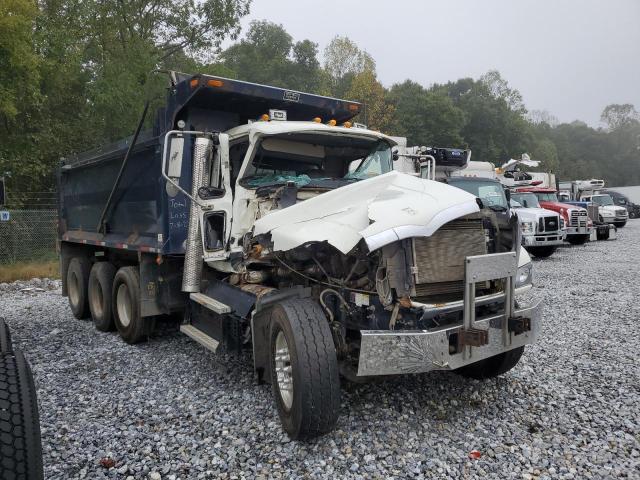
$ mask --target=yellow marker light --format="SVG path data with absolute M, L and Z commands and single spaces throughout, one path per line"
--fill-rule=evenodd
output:
M 267 114 L 263 114 L 262 116 L 261 114 L 260 120 L 263 121 L 269 121 L 269 115 Z
M 207 81 L 207 85 L 211 87 L 222 87 L 224 84 L 225 83 L 221 80 L 217 79 L 211 79 Z
M 351 128 L 352 125 L 351 122 L 347 122 L 349 121 L 345 122 L 344 122 L 342 126 L 345 128 Z
M 190 84 L 191 88 L 193 88 L 197 87 L 199 83 L 199 79 L 195 78 L 190 80 Z
M 320 117 L 314 117 L 312 121 L 316 123 L 321 123 L 322 121 Z
M 335 119 L 332 119 L 326 124 L 330 126 L 335 126 L 337 123 Z

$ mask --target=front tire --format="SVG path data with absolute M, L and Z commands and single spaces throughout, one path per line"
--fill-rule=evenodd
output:
M 472 364 L 453 371 L 463 377 L 481 380 L 492 378 L 503 374 L 514 368 L 520 360 L 524 351 L 524 346 L 522 346 Z
M 623 222 L 614 222 L 614 225 L 618 228 L 623 228 L 626 224 L 627 222 L 625 221 L 621 221 Z
M 546 246 L 544 247 L 528 247 L 527 250 L 532 256 L 539 258 L 547 258 L 551 256 L 556 250 L 557 246 Z
M 0 354 L 0 479 L 11 479 L 41 480 L 43 476 L 43 468 L 41 438 L 37 398 L 32 374 L 29 365 L 20 351 Z
M 84 257 L 75 257 L 70 260 L 66 278 L 67 284 L 67 289 L 69 304 L 74 316 L 78 319 L 84 319 L 88 318 L 90 314 L 88 296 L 88 286 L 91 264 L 88 258 Z
M 591 235 L 569 235 L 565 238 L 570 244 L 575 245 L 582 245 L 586 243 L 589 239 Z
M 270 334 L 270 363 L 272 386 L 277 409 L 284 429 L 292 440 L 303 440 L 312 438 L 331 431 L 338 420 L 340 405 L 340 388 L 338 362 L 331 332 L 327 319 L 317 303 L 309 299 L 290 299 L 274 305 L 271 311 Z
M 138 343 L 148 337 L 152 332 L 155 325 L 155 318 L 142 318 L 140 315 L 140 302 L 139 275 L 138 268 L 133 266 L 119 268 L 114 278 L 112 290 L 112 308 L 114 323 L 120 335 L 125 342 L 131 344 Z
M 115 328 L 112 312 L 112 292 L 113 282 L 116 272 L 115 266 L 108 262 L 98 262 L 93 265 L 90 273 L 88 287 L 89 306 L 93 322 L 96 329 L 104 332 L 113 331 Z

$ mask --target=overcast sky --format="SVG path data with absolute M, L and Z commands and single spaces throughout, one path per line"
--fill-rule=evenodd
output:
M 491 69 L 498 69 L 510 85 L 522 92 L 528 110 L 547 110 L 561 121 L 581 120 L 598 127 L 601 110 L 610 103 L 633 103 L 640 111 L 640 0 L 341 0 L 253 0 L 250 14 L 242 23 L 246 26 L 252 20 L 267 20 L 282 24 L 295 40 L 309 39 L 319 44 L 320 52 L 336 34 L 347 35 L 376 59 L 379 79 L 386 86 L 410 78 L 426 86 L 469 76 L 476 78 Z

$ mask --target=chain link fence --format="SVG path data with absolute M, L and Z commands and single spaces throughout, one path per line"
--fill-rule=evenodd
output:
M 55 260 L 57 256 L 56 249 L 57 227 L 57 211 L 53 209 L 0 209 L 8 213 L 8 218 L 0 218 L 0 265 L 21 262 Z

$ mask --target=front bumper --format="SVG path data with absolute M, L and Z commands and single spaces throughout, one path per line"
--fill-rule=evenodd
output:
M 563 232 L 560 231 L 554 234 L 539 234 L 523 235 L 522 240 L 522 244 L 526 247 L 547 246 L 562 245 L 564 238 Z
M 501 314 L 475 320 L 474 329 L 487 331 L 489 343 L 479 347 L 469 347 L 470 353 L 451 353 L 450 337 L 460 332 L 460 326 L 449 327 L 434 331 L 418 330 L 366 330 L 362 331 L 358 371 L 358 376 L 391 375 L 426 372 L 434 370 L 453 370 L 522 346 L 535 342 L 540 330 L 541 316 L 541 306 L 539 302 L 534 305 L 514 310 L 514 317 L 522 317 L 530 319 L 530 330 L 518 334 L 505 328 L 505 315 Z
M 590 235 L 593 228 L 588 226 L 570 226 L 566 227 L 565 232 L 566 236 L 571 235 Z

